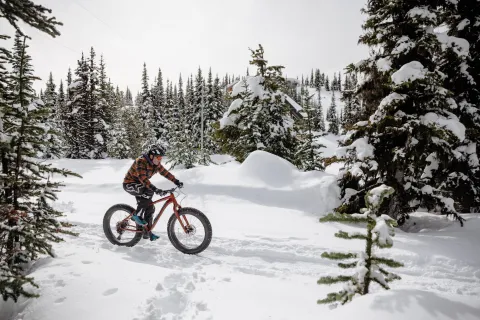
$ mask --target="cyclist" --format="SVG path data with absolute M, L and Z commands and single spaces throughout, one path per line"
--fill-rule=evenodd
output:
M 150 147 L 149 151 L 136 159 L 125 176 L 123 183 L 124 190 L 135 197 L 137 202 L 137 208 L 131 219 L 141 226 L 147 226 L 151 229 L 155 206 L 151 204 L 152 196 L 156 193 L 161 193 L 162 191 L 154 186 L 149 179 L 157 172 L 174 183 L 180 188 L 183 187 L 183 183 L 161 165 L 161 161 L 166 151 L 165 147 L 155 144 Z M 144 240 L 150 238 L 151 241 L 157 240 L 159 237 L 151 232 L 144 231 L 143 236 Z

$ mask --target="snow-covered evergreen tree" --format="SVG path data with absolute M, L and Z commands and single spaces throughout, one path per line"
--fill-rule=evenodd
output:
M 346 145 L 343 149 L 346 162 L 341 181 L 343 204 L 337 210 L 341 212 L 356 212 L 364 206 L 364 195 L 373 188 L 383 183 L 396 190 L 382 214 L 388 214 L 402 223 L 409 213 L 421 207 L 433 211 L 452 216 L 462 222 L 463 218 L 457 214 L 454 200 L 449 195 L 444 178 L 456 173 L 451 165 L 457 154 L 456 149 L 465 141 L 465 127 L 453 112 L 457 106 L 449 91 L 443 87 L 444 73 L 440 71 L 445 52 L 452 47 L 456 40 L 437 32 L 443 8 L 437 4 L 424 3 L 421 7 L 415 2 L 404 1 L 389 3 L 378 1 L 370 1 L 365 11 L 369 16 L 364 26 L 365 34 L 360 38 L 360 42 L 378 48 L 364 64 L 373 65 L 390 80 L 386 85 L 387 93 L 367 123 L 360 123 L 349 133 Z M 456 54 L 461 55 L 463 50 L 458 50 Z
M 478 154 L 480 149 L 480 24 L 480 9 L 478 3 L 466 0 L 447 1 L 442 18 L 448 26 L 448 38 L 455 44 L 446 50 L 441 71 L 446 75 L 444 87 L 452 92 L 452 97 L 458 106 L 452 110 L 465 127 L 465 139 L 457 149 L 458 155 L 452 162 L 452 169 L 456 172 L 449 175 L 445 180 L 447 187 L 456 203 L 456 207 L 459 212 L 480 212 L 480 167 Z
M 133 106 L 133 97 L 131 92 L 129 88 L 127 87 L 125 95 L 126 103 L 127 106 Z
M 26 276 L 25 266 L 34 261 L 41 255 L 46 254 L 53 256 L 52 243 L 63 241 L 60 234 L 72 234 L 68 229 L 68 223 L 58 221 L 62 214 L 51 207 L 48 201 L 56 200 L 56 193 L 61 183 L 51 181 L 52 174 L 63 175 L 70 175 L 74 173 L 61 169 L 55 168 L 36 158 L 37 154 L 46 148 L 49 142 L 42 137 L 50 130 L 44 121 L 50 115 L 50 111 L 41 100 L 36 99 L 32 85 L 34 80 L 40 80 L 33 73 L 31 58 L 27 52 L 26 37 L 22 37 L 17 33 L 14 43 L 14 49 L 12 55 L 12 70 L 9 76 L 9 90 L 12 94 L 4 110 L 4 133 L 10 137 L 8 149 L 2 149 L 2 187 L 0 203 L 0 293 L 4 300 L 9 299 L 16 301 L 21 296 L 31 297 L 37 296 L 25 287 L 29 285 L 36 286 L 32 277 Z
M 163 83 L 163 78 L 162 73 L 160 67 L 159 69 L 156 81 L 151 91 L 151 96 L 153 112 L 153 130 L 155 134 L 155 138 L 159 141 L 166 143 L 168 139 L 167 136 L 167 127 L 165 101 L 165 93 Z
M 257 150 L 264 150 L 293 162 L 295 157 L 293 153 L 295 141 L 293 134 L 293 120 L 290 115 L 289 105 L 285 101 L 285 95 L 282 91 L 285 85 L 285 79 L 281 74 L 282 66 L 268 66 L 264 56 L 264 48 L 260 45 L 258 49 L 251 50 L 252 56 L 251 64 L 257 66 L 257 75 L 236 84 L 233 88 L 232 97 L 236 98 L 220 122 L 220 129 L 218 133 L 219 140 L 223 144 L 222 148 L 228 153 L 233 155 L 242 162 L 250 152 Z
M 330 82 L 328 77 L 327 75 L 324 81 L 325 90 L 328 91 L 330 91 Z
M 68 146 L 67 157 L 75 159 L 85 159 L 89 158 L 89 151 L 87 147 L 88 142 L 88 135 L 89 125 L 88 121 L 89 109 L 89 68 L 82 52 L 82 58 L 78 61 L 78 65 L 75 71 L 75 76 L 68 88 L 69 96 L 70 101 L 67 102 L 65 121 L 65 136 Z
M 358 213 L 350 215 L 330 214 L 320 219 L 321 222 L 357 223 L 366 224 L 367 230 L 366 234 L 358 232 L 351 233 L 343 231 L 336 232 L 335 237 L 348 240 L 365 240 L 365 251 L 357 253 L 323 252 L 321 257 L 336 261 L 347 261 L 337 263 L 342 270 L 355 269 L 355 274 L 343 274 L 335 277 L 329 276 L 324 276 L 319 279 L 317 283 L 329 285 L 343 282 L 347 284 L 338 292 L 328 294 L 326 298 L 316 301 L 320 304 L 344 304 L 350 301 L 357 295 L 364 295 L 369 293 L 371 283 L 374 282 L 378 284 L 386 290 L 390 289 L 389 284 L 392 281 L 401 279 L 399 276 L 385 269 L 384 265 L 393 268 L 403 267 L 402 263 L 389 258 L 382 257 L 377 254 L 378 249 L 389 248 L 393 246 L 394 227 L 397 223 L 391 217 L 379 214 L 379 208 L 386 205 L 388 199 L 394 192 L 393 188 L 389 187 L 384 184 L 369 191 L 366 196 L 366 202 L 367 208 L 364 209 L 362 214 Z
M 321 154 L 321 148 L 326 147 L 319 143 L 318 138 L 324 133 L 319 131 L 318 125 L 315 125 L 317 112 L 311 101 L 314 95 L 309 94 L 308 88 L 302 87 L 301 90 L 301 96 L 302 114 L 303 118 L 296 123 L 297 139 L 295 157 L 295 162 L 298 167 L 306 171 L 317 170 L 324 170 Z
M 44 134 L 43 138 L 49 142 L 45 146 L 44 150 L 41 150 L 38 156 L 45 159 L 59 158 L 64 154 L 62 149 L 63 143 L 60 136 L 61 125 L 60 127 L 59 112 L 57 102 L 58 96 L 56 90 L 56 86 L 53 80 L 52 72 L 50 73 L 44 94 L 44 106 L 47 111 L 43 123 L 50 129 Z
M 335 97 L 335 93 L 336 92 L 332 91 L 332 97 L 331 104 L 327 112 L 326 120 L 330 122 L 329 123 L 328 132 L 333 134 L 338 135 L 339 131 L 339 120 L 337 114 L 336 104 Z

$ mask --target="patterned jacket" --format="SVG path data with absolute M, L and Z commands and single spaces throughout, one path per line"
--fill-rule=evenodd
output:
M 171 181 L 175 181 L 176 179 L 174 175 L 172 174 L 160 164 L 156 167 L 146 155 L 144 155 L 136 159 L 125 176 L 123 183 L 139 183 L 143 184 L 146 188 L 150 188 L 155 189 L 155 187 L 152 188 L 152 185 L 149 179 L 156 173 L 160 174 Z

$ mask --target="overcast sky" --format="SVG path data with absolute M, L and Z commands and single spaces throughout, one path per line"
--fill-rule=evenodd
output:
M 356 45 L 362 31 L 361 26 L 365 18 L 359 11 L 367 0 L 243 0 L 237 1 L 221 0 L 34 0 L 53 10 L 53 15 L 65 25 L 58 28 L 62 35 L 54 39 L 29 27 L 22 28 L 34 39 L 29 44 L 36 75 L 42 78 L 42 82 L 35 85 L 36 90 L 43 86 L 51 70 L 58 87 L 59 78 L 65 79 L 69 66 L 74 70 L 83 50 L 87 55 L 93 45 L 98 55 L 103 54 L 107 64 L 107 72 L 113 83 L 119 85 L 123 91 L 129 85 L 134 96 L 140 88 L 142 66 L 145 61 L 152 82 L 160 66 L 165 78 L 177 80 L 180 72 L 184 78 L 201 67 L 205 71 L 211 66 L 213 72 L 222 76 L 226 73 L 245 74 L 250 56 L 249 47 L 256 48 L 260 42 L 265 48 L 265 57 L 270 64 L 280 64 L 285 66 L 284 73 L 289 77 L 296 77 L 315 68 L 331 74 L 335 71 L 341 71 L 348 64 L 364 58 L 368 52 L 366 47 Z M 1 18 L 0 23 L 0 33 L 13 34 L 13 29 Z

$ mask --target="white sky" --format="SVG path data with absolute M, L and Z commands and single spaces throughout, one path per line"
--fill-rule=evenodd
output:
M 176 81 L 180 72 L 184 79 L 191 73 L 195 73 L 200 65 L 205 73 L 211 65 L 213 72 L 223 76 L 225 72 L 244 75 L 250 58 L 249 46 L 253 49 L 260 43 L 264 46 L 266 59 L 272 64 L 285 66 L 284 72 L 289 78 L 309 73 L 313 67 L 329 74 L 340 71 L 348 64 L 364 58 L 368 52 L 366 47 L 357 45 L 358 38 L 362 32 L 361 25 L 366 18 L 359 13 L 366 0 L 245 0 L 238 1 L 216 0 L 34 0 L 53 10 L 53 15 L 65 25 L 58 28 L 62 35 L 54 39 L 29 27 L 22 28 L 34 39 L 29 44 L 36 75 L 42 78 L 42 82 L 35 85 L 35 89 L 43 88 L 51 70 L 58 87 L 59 78 L 65 79 L 69 66 L 74 70 L 83 50 L 87 55 L 93 45 L 98 55 L 103 54 L 107 64 L 107 75 L 124 91 L 128 84 L 134 96 L 140 88 L 143 63 L 146 62 L 151 82 L 161 66 L 165 81 L 167 77 Z M 13 29 L 1 18 L 0 33 L 13 35 Z M 250 66 L 250 72 L 254 73 L 254 68 Z

